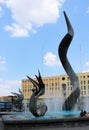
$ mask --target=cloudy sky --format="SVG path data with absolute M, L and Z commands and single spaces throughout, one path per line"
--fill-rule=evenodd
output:
M 0 0 L 0 96 L 5 95 L 10 95 L 12 91 L 17 92 L 18 92 L 18 88 L 21 88 L 21 80 L 27 78 L 26 75 L 28 75 L 33 78 L 34 76 L 38 74 L 38 70 L 39 70 L 42 76 L 54 76 L 64 74 L 66 74 L 60 62 L 58 55 L 58 46 L 60 42 L 66 33 L 67 31 L 66 25 L 63 13 L 63 11 L 65 11 L 69 18 L 74 29 L 74 37 L 68 51 L 68 58 L 75 72 L 77 73 L 85 71 L 89 71 L 89 0 L 82 0 L 80 4 L 80 0 Z

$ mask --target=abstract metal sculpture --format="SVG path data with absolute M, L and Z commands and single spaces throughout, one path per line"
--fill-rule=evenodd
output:
M 47 107 L 45 103 L 41 102 L 40 102 L 39 106 L 37 101 L 39 97 L 39 96 L 43 95 L 45 92 L 45 85 L 42 80 L 40 73 L 41 72 L 37 72 L 39 73 L 39 76 L 34 75 L 36 76 L 37 81 L 34 80 L 28 76 L 27 75 L 28 78 L 32 83 L 34 87 L 33 86 L 32 92 L 33 92 L 31 97 L 30 100 L 30 104 L 29 108 L 32 114 L 36 117 L 44 116 L 47 110 Z
M 79 81 L 77 76 L 73 70 L 68 60 L 66 54 L 67 56 L 67 53 L 68 49 L 73 37 L 74 33 L 73 29 L 67 16 L 65 12 L 64 13 L 64 14 L 67 26 L 68 32 L 64 37 L 60 43 L 59 47 L 58 48 L 58 53 L 62 64 L 64 68 L 70 79 L 71 83 L 73 87 L 73 91 L 65 101 L 63 105 L 63 110 L 70 110 L 74 109 L 75 106 L 78 98 L 80 94 Z
M 24 107 L 22 102 L 24 98 L 22 91 L 19 89 L 19 93 L 10 92 L 15 96 L 17 97 L 15 98 L 13 98 L 12 103 L 13 106 L 12 111 L 14 111 L 19 112 L 24 111 Z

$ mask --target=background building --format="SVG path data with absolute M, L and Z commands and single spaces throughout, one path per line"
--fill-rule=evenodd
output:
M 42 97 L 41 95 L 41 98 L 50 98 L 59 97 L 59 94 L 66 98 L 70 95 L 73 89 L 73 85 L 72 87 L 69 77 L 66 75 L 62 75 L 58 76 L 44 77 L 42 78 L 45 85 L 45 93 Z M 87 73 L 78 73 L 77 75 L 79 79 L 79 85 L 81 92 L 80 96 L 84 97 L 88 97 L 89 95 L 89 72 L 85 72 Z M 22 82 L 22 91 L 24 95 L 25 100 L 28 100 L 30 97 L 32 93 L 31 88 L 32 90 L 33 86 L 31 82 L 27 79 L 23 79 Z M 35 78 L 32 79 L 36 80 Z

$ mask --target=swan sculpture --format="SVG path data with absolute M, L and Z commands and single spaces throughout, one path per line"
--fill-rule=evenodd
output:
M 40 103 L 39 105 L 38 102 L 38 98 L 45 93 L 45 85 L 42 80 L 42 78 L 40 72 L 38 72 L 39 74 L 39 76 L 35 75 L 37 80 L 37 81 L 34 80 L 28 76 L 27 77 L 33 85 L 34 86 L 32 90 L 32 94 L 30 98 L 30 103 L 28 104 L 30 104 L 29 108 L 31 113 L 36 117 L 44 116 L 47 110 L 47 107 L 45 103 L 41 102 Z
M 13 98 L 12 103 L 12 107 L 13 105 L 12 111 L 18 111 L 16 112 L 24 111 L 24 107 L 22 102 L 24 98 L 22 91 L 19 89 L 19 93 L 11 92 L 15 97 L 16 95 L 16 98 Z

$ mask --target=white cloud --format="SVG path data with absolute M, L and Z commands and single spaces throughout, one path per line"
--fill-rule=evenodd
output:
M 12 26 L 9 25 L 5 26 L 5 30 L 13 32 L 11 35 L 13 37 L 27 36 L 26 37 L 28 36 L 28 31 L 26 29 L 19 26 L 17 25 L 19 24 L 12 24 Z
M 65 1 L 66 0 L 5 0 L 5 1 L 3 0 L 5 3 L 8 9 L 10 9 L 12 15 L 13 23 L 10 24 L 12 25 L 6 25 L 5 29 L 11 32 L 12 34 L 12 36 L 28 36 L 29 34 L 30 33 L 35 31 L 37 27 L 43 26 L 44 24 L 51 23 L 55 23 L 59 17 L 60 15 L 60 9 Z M 16 25 L 17 27 L 13 26 Z M 18 30 L 17 28 L 18 26 Z
M 57 61 L 57 56 L 51 52 L 49 52 L 45 54 L 44 59 L 44 63 L 45 65 L 53 67 L 59 65 L 61 66 L 61 64 L 59 60 L 59 58 Z
M 6 0 L 0 0 L 0 3 L 5 3 Z
M 89 67 L 89 61 L 84 64 L 88 67 Z
M 86 12 L 89 13 L 89 7 L 88 7 Z
M 0 56 L 0 71 L 2 71 L 6 69 L 5 67 L 6 63 L 6 61 L 5 57 Z
M 15 80 L 9 81 L 11 80 L 5 80 L 1 78 L 0 79 L 0 96 L 5 96 L 12 95 L 11 92 L 17 92 L 18 94 L 18 88 L 20 88 L 21 82 L 19 80 Z
M 3 14 L 3 11 L 0 5 L 0 18 Z

